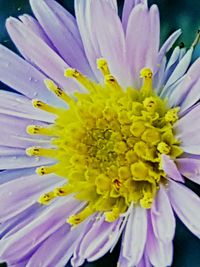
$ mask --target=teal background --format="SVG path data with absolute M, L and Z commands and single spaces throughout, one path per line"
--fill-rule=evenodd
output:
M 161 41 L 164 41 L 170 33 L 179 28 L 183 29 L 183 33 L 181 37 L 178 41 L 178 43 L 183 42 L 188 48 L 194 40 L 197 31 L 200 26 L 200 0 L 153 0 L 155 1 L 150 0 L 149 3 L 155 3 L 159 6 L 161 17 Z M 200 240 L 191 234 L 181 222 L 177 218 L 177 227 L 174 242 L 174 259 L 172 267 L 200 267 Z M 0 0 L 0 43 L 16 51 L 6 32 L 4 24 L 5 24 L 5 19 L 9 16 L 17 16 L 24 13 L 31 13 L 28 0 Z M 97 262 L 91 263 L 85 263 L 83 267 L 115 267 L 119 253 L 119 243 L 118 245 L 112 254 L 108 254 Z M 74 12 L 73 5 L 74 0 L 60 0 L 59 2 L 72 13 Z M 187 184 L 191 188 L 200 196 L 200 186 L 196 185 L 191 182 Z M 198 45 L 194 54 L 194 60 L 200 55 L 200 45 Z M 118 0 L 120 13 L 123 5 L 123 0 Z M 0 87 L 9 90 L 5 85 L 1 84 Z M 5 266 L 7 265 L 0 264 L 1 267 Z

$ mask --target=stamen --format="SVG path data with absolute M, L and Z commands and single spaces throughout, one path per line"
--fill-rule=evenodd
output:
M 35 125 L 29 125 L 28 127 L 27 125 L 26 131 L 28 134 L 33 135 L 37 134 L 41 135 L 56 136 L 57 134 L 56 135 L 56 130 L 54 130 L 54 127 L 50 126 L 52 127 L 46 127 Z
M 45 103 L 39 100 L 33 99 L 32 102 L 34 108 L 38 108 L 47 112 L 52 113 L 58 115 L 61 113 L 62 109 L 60 108 L 56 108 Z
M 152 73 L 151 69 L 147 68 L 143 68 L 140 73 L 140 77 L 143 78 L 143 85 L 141 89 L 141 91 L 145 97 L 147 97 L 151 96 L 153 91 L 152 82 L 153 73 Z
M 113 89 L 117 91 L 117 90 L 120 91 L 122 90 L 121 86 L 119 85 L 117 81 L 113 75 L 109 74 L 110 75 L 105 75 L 104 81 L 107 86 L 111 89 Z
M 51 149 L 36 147 L 30 147 L 26 149 L 26 154 L 29 156 L 41 156 L 53 158 L 56 158 L 56 155 L 57 149 Z
M 58 164 L 54 164 L 56 165 L 47 166 L 43 166 L 39 167 L 36 169 L 36 173 L 41 176 L 46 175 L 51 173 L 55 173 L 58 169 L 60 165 Z
M 60 187 L 55 188 L 54 190 L 54 194 L 57 196 L 65 196 L 70 194 L 73 193 L 73 187 L 68 184 L 66 184 Z
M 74 104 L 74 100 L 69 96 L 60 88 L 51 80 L 49 79 L 45 79 L 44 82 L 47 88 L 54 93 L 65 102 L 70 105 L 73 104 Z
M 95 91 L 95 87 L 92 82 L 92 81 L 87 78 L 87 77 L 82 74 L 77 70 L 72 68 L 68 68 L 67 70 L 66 68 L 64 75 L 66 76 L 64 77 L 70 78 L 74 78 L 81 84 L 89 91 L 91 91 L 89 92 Z
M 75 215 L 70 216 L 67 220 L 67 224 L 68 223 L 71 225 L 75 226 L 77 225 L 83 221 L 93 213 L 94 213 L 94 209 L 90 206 L 87 206 L 86 208 L 79 213 Z
M 100 59 L 97 59 L 97 65 L 98 69 L 102 72 L 103 76 L 109 75 L 110 73 L 110 69 L 109 71 L 108 65 L 106 59 L 102 58 L 98 58 Z

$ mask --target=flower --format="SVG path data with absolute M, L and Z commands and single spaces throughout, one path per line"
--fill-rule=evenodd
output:
M 166 54 L 181 34 L 180 30 L 174 32 L 159 50 L 159 14 L 156 4 L 148 8 L 146 0 L 134 1 L 126 0 L 121 21 L 117 13 L 117 5 L 115 0 L 75 0 L 76 19 L 53 0 L 29 0 L 36 18 L 23 14 L 19 19 L 9 18 L 6 23 L 8 32 L 24 59 L 0 45 L 0 80 L 19 93 L 1 91 L 0 105 L 1 131 L 0 145 L 1 151 L 0 219 L 1 224 L 0 231 L 0 259 L 7 262 L 9 266 L 64 266 L 70 259 L 73 266 L 81 266 L 85 260 L 94 261 L 113 249 L 122 234 L 122 241 L 118 264 L 122 267 L 161 266 L 171 266 L 173 254 L 173 240 L 175 228 L 174 212 L 195 236 L 200 236 L 199 214 L 200 198 L 184 185 L 186 178 L 200 184 L 200 166 L 199 113 L 200 59 L 196 60 L 189 68 L 193 51 L 198 41 L 200 33 L 189 50 L 177 46 L 167 62 Z

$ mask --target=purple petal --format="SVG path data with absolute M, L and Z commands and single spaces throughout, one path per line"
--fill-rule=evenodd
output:
M 80 37 L 78 41 L 77 40 L 73 33 L 74 25 L 71 27 L 72 22 L 71 19 L 71 14 L 70 16 L 66 10 L 65 20 L 67 20 L 70 22 L 67 24 L 63 24 L 63 17 L 61 18 L 56 12 L 52 6 L 48 4 L 48 0 L 44 1 L 36 0 L 31 0 L 30 3 L 33 11 L 36 17 L 50 39 L 63 59 L 66 61 L 69 66 L 77 69 L 87 76 L 92 77 L 93 75 L 91 72 L 87 59 L 85 55 L 83 46 L 80 42 Z M 77 33 L 77 28 L 76 31 Z
M 35 173 L 35 168 L 22 168 L 24 169 L 19 168 L 21 169 L 16 169 L 1 171 L 0 174 L 0 184 L 3 184 L 8 182 L 19 178 L 22 177 L 28 176 L 34 173 Z
M 1 221 L 5 221 L 9 219 L 23 211 L 27 208 L 34 204 L 42 193 L 46 190 L 48 191 L 49 187 L 54 187 L 60 182 L 57 176 L 49 175 L 46 178 L 41 178 L 35 174 L 26 177 L 22 177 L 4 184 L 0 185 L 1 194 L 0 195 L 0 200 L 1 204 L 0 209 L 0 215 Z
M 35 19 L 31 16 L 26 14 L 22 14 L 24 15 L 19 16 L 19 18 L 23 23 L 25 25 L 33 32 L 39 37 L 46 43 L 48 44 L 48 46 L 52 47 L 52 44 L 42 28 L 36 19 Z
M 147 254 L 146 251 L 145 251 L 142 258 L 141 259 L 141 260 L 136 267 L 152 267 L 151 263 L 150 262 Z
M 28 262 L 29 263 L 25 266 L 27 267 L 44 266 L 64 266 L 68 262 L 72 255 L 80 235 L 82 231 L 84 231 L 85 226 L 84 224 L 80 224 L 79 226 L 75 228 L 70 230 L 70 226 L 67 224 L 65 224 L 61 227 L 46 240 L 42 243 L 42 244 L 33 255 Z
M 126 86 L 129 83 L 127 75 L 126 65 L 125 59 L 126 61 L 125 43 L 125 39 L 123 30 L 120 19 L 114 10 L 110 6 L 109 4 L 103 1 L 91 1 L 91 24 L 93 32 L 100 49 L 102 57 L 106 58 L 111 72 L 117 79 L 119 83 Z
M 148 225 L 148 241 L 146 246 L 146 250 L 151 263 L 153 266 L 157 266 L 162 267 L 171 266 L 172 261 L 173 257 L 173 247 L 172 242 L 165 243 L 158 239 L 156 237 L 154 234 L 151 222 L 149 216 Z
M 70 215 L 75 213 L 79 211 L 81 206 L 78 202 L 71 197 L 63 199 L 59 199 L 54 205 L 53 203 L 47 208 L 43 212 L 40 216 L 35 218 L 33 221 L 17 232 L 9 237 L 1 241 L 1 254 L 2 259 L 6 260 L 9 264 L 13 264 L 19 261 L 24 259 L 34 251 L 37 246 L 43 242 L 47 238 L 56 231 L 63 225 L 66 224 L 66 218 Z
M 169 195 L 172 206 L 177 215 L 180 219 L 193 234 L 200 238 L 200 223 L 199 225 L 200 217 L 199 209 L 200 205 L 200 198 L 194 193 L 189 189 L 182 185 L 173 181 L 169 181 L 169 186 L 168 195 Z
M 0 113 L 15 116 L 17 117 L 43 121 L 45 122 L 54 123 L 55 117 L 55 115 L 46 112 L 38 109 L 34 108 L 31 101 L 28 98 L 21 95 L 6 91 L 0 91 Z
M 158 48 L 159 44 L 159 16 L 157 7 L 155 5 L 151 7 L 150 11 L 148 11 L 147 6 L 143 4 L 138 4 L 132 11 L 129 17 L 127 28 L 126 40 L 128 60 L 128 64 L 130 68 L 130 72 L 132 73 L 132 81 L 136 87 L 139 87 L 139 82 L 140 72 L 142 68 L 147 67 L 151 68 L 154 72 L 155 67 L 155 63 L 157 59 Z
M 34 98 L 38 98 L 48 103 L 53 104 L 61 103 L 61 101 L 59 100 L 45 87 L 44 82 L 45 76 L 31 65 L 27 62 L 12 52 L 4 46 L 0 45 L 0 81 L 1 81 L 19 92 L 32 99 Z
M 127 25 L 130 14 L 133 8 L 138 4 L 142 3 L 147 5 L 147 1 L 145 0 L 125 0 L 124 3 L 122 17 L 122 23 L 125 33 L 126 31 Z
M 163 154 L 162 157 L 162 168 L 167 175 L 168 176 L 171 178 L 176 181 L 183 182 L 184 182 L 184 180 L 179 171 L 176 165 L 173 160 L 170 159 L 170 157 Z
M 192 181 L 198 184 L 200 184 L 200 161 L 199 159 L 187 158 L 181 158 L 176 160 L 176 163 L 180 173 L 184 176 L 188 178 Z
M 30 146 L 37 146 L 41 145 L 45 147 L 50 146 L 51 146 L 50 139 L 50 137 L 32 136 L 31 136 L 26 133 L 26 129 L 28 125 L 34 124 L 39 125 L 47 125 L 43 123 L 38 121 L 19 118 L 19 117 L 5 115 L 0 113 L 0 119 L 2 130 L 1 128 L 0 139 L 0 145 L 5 146 L 11 147 L 26 148 Z
M 29 60 L 29 61 L 35 65 L 45 73 L 52 79 L 56 81 L 61 87 L 70 92 L 70 90 L 79 90 L 78 85 L 70 79 L 66 80 L 64 76 L 64 72 L 69 66 L 63 61 L 61 57 L 60 57 L 41 39 L 36 35 L 26 26 L 18 20 L 14 18 L 9 18 L 6 22 L 6 26 L 9 33 L 12 39 L 22 54 L 26 56 Z
M 169 200 L 164 187 L 161 185 L 153 204 L 151 210 L 151 216 L 154 233 L 157 239 L 158 239 L 165 243 L 168 243 L 173 240 L 174 235 L 175 231 L 175 219 Z
M 95 222 L 92 226 L 90 230 L 85 235 L 83 239 L 80 244 L 79 251 L 79 256 L 84 259 L 86 259 L 89 261 L 94 261 L 98 259 L 104 255 L 108 252 L 119 237 L 118 233 L 120 229 L 121 223 L 122 225 L 122 220 L 120 219 L 117 220 L 113 223 L 106 222 L 104 216 L 102 216 L 99 221 Z
M 181 35 L 181 31 L 180 29 L 176 31 L 171 35 L 170 36 L 165 42 L 161 48 L 158 55 L 157 63 L 160 64 L 162 62 L 163 58 L 167 52 L 168 52 L 179 37 Z
M 134 266 L 138 264 L 143 254 L 146 241 L 147 227 L 147 221 L 146 210 L 136 206 L 137 207 L 132 207 L 127 223 L 122 240 L 122 244 L 120 254 L 119 261 L 119 265 L 122 264 L 122 265 L 126 263 L 125 267 L 126 266 Z

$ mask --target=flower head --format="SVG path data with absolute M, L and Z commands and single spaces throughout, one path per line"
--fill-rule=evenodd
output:
M 20 16 L 20 20 L 9 17 L 6 24 L 9 33 L 25 60 L 0 45 L 1 64 L 0 79 L 21 94 L 1 91 L 0 112 L 2 130 L 0 143 L 1 149 L 1 191 L 0 200 L 3 204 L 0 209 L 1 235 L 0 259 L 11 265 L 32 266 L 63 266 L 71 259 L 72 266 L 81 266 L 85 260 L 92 261 L 98 259 L 114 247 L 122 234 L 122 242 L 118 264 L 122 267 L 147 266 L 169 266 L 172 261 L 172 244 L 175 228 L 174 212 L 196 236 L 200 235 L 199 218 L 200 199 L 184 185 L 186 178 L 200 184 L 200 144 L 198 135 L 199 105 L 195 103 L 200 99 L 199 86 L 200 61 L 198 60 L 189 68 L 193 51 L 199 38 L 199 34 L 189 50 L 176 46 L 168 62 L 165 55 L 180 35 L 180 29 L 171 35 L 159 50 L 159 15 L 157 6 L 148 7 L 146 1 L 125 1 L 122 20 L 118 17 L 116 1 L 112 0 L 75 0 L 76 19 L 53 0 L 30 0 L 36 19 L 26 15 Z

